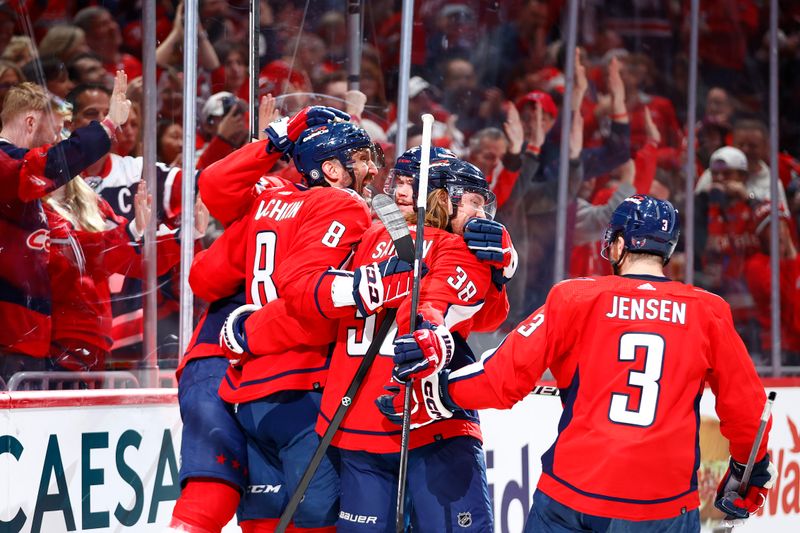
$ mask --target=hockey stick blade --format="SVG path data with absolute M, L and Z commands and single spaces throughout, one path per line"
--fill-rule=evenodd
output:
M 387 195 L 383 194 L 379 194 L 372 198 L 372 206 L 381 221 L 389 234 L 393 242 L 399 258 L 407 262 L 413 262 L 415 255 L 414 246 L 414 242 L 410 235 L 408 224 L 395 202 Z
M 352 380 L 340 402 L 303 475 L 282 514 L 275 533 L 284 533 L 304 496 L 309 485 L 324 457 L 349 408 L 352 404 L 380 348 L 395 322 L 397 309 L 387 309 L 380 326 L 371 342 L 365 355 L 358 367 Z M 414 244 L 407 225 L 395 203 L 387 195 L 377 195 L 373 200 L 373 207 L 389 233 L 400 259 L 409 262 L 414 262 Z M 396 221 L 402 221 L 402 226 Z

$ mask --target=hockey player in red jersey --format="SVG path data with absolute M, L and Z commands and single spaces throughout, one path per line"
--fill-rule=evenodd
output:
M 453 357 L 449 368 L 457 368 L 476 360 L 465 342 L 473 329 L 494 330 L 505 318 L 508 310 L 504 290 L 493 287 L 491 267 L 472 254 L 465 242 L 466 227 L 493 216 L 494 197 L 480 171 L 472 165 L 458 159 L 446 149 L 432 149 L 429 189 L 418 193 L 428 197 L 424 250 L 424 258 L 429 270 L 421 282 L 419 311 L 429 331 Z M 423 427 L 412 424 L 409 472 L 411 523 L 416 532 L 456 530 L 460 513 L 471 513 L 473 531 L 490 531 L 492 526 L 479 423 L 476 413 L 462 411 L 456 417 Z M 373 400 L 391 380 L 391 337 L 384 344 L 367 375 L 332 442 L 339 453 L 342 489 L 337 531 L 395 531 L 394 511 L 400 446 L 400 427 L 385 420 Z M 385 315 L 364 316 L 354 310 L 339 322 L 338 335 L 317 428 L 319 434 L 324 433 Z M 354 257 L 354 269 L 395 255 L 392 242 L 382 224 L 374 224 L 364 236 Z M 415 148 L 403 154 L 393 169 L 392 178 L 401 187 L 403 176 L 418 178 L 421 149 Z M 410 298 L 405 298 L 397 313 L 397 325 L 390 330 L 390 337 L 409 328 Z M 479 319 L 487 305 L 493 310 Z
M 415 378 L 415 391 L 426 401 L 439 401 L 451 411 L 461 409 L 508 408 L 527 396 L 546 368 L 550 368 L 561 390 L 564 407 L 557 440 L 542 458 L 543 471 L 526 524 L 526 532 L 555 531 L 699 532 L 697 469 L 699 462 L 699 399 L 707 383 L 714 392 L 723 435 L 730 441 L 730 468 L 718 490 L 716 506 L 733 516 L 745 518 L 760 507 L 777 474 L 766 451 L 768 438 L 763 438 L 745 497 L 735 494 L 756 435 L 766 396 L 744 345 L 734 329 L 729 306 L 719 297 L 700 289 L 664 278 L 663 269 L 676 245 L 679 233 L 677 213 L 670 203 L 638 194 L 625 200 L 615 211 L 604 237 L 605 252 L 617 276 L 571 279 L 554 286 L 543 306 L 517 327 L 492 354 L 479 362 L 449 373 L 436 373 L 435 362 L 443 357 L 438 347 L 416 332 L 410 344 L 409 337 L 398 339 L 395 352 L 396 372 Z M 430 385 L 425 390 L 416 385 L 426 380 Z M 417 411 L 427 417 L 425 408 Z
M 193 287 L 197 295 L 212 303 L 198 324 L 177 372 L 179 399 L 183 423 L 180 480 L 182 491 L 174 509 L 169 531 L 196 533 L 217 533 L 231 520 L 240 502 L 240 496 L 248 492 L 283 497 L 285 490 L 280 492 L 281 480 L 277 473 L 269 480 L 269 473 L 258 471 L 263 483 L 248 485 L 248 463 L 246 438 L 234 415 L 232 407 L 220 399 L 218 393 L 219 385 L 229 366 L 227 355 L 219 343 L 222 325 L 231 313 L 248 302 L 239 287 L 238 294 L 213 286 L 218 268 L 226 268 L 224 257 L 202 253 L 197 256 L 192 271 Z M 266 187 L 280 187 L 286 183 L 282 180 L 267 176 L 273 164 L 286 153 L 291 151 L 300 134 L 309 127 L 324 124 L 334 119 L 346 119 L 347 115 L 330 108 L 312 106 L 289 118 L 274 122 L 266 128 L 268 139 L 247 145 L 203 171 L 200 176 L 201 193 L 206 196 L 210 212 L 227 227 L 245 213 L 256 198 Z M 254 521 L 242 523 L 245 529 L 257 527 Z
M 329 369 L 329 343 L 335 339 L 335 323 L 329 320 L 355 305 L 371 314 L 397 297 L 390 287 L 410 287 L 411 265 L 392 259 L 371 265 L 372 269 L 354 273 L 332 270 L 345 264 L 370 222 L 368 207 L 358 194 L 377 172 L 374 146 L 364 130 L 350 123 L 332 122 L 305 130 L 290 151 L 310 188 L 289 183 L 264 189 L 253 201 L 249 212 L 240 220 L 231 223 L 217 242 L 195 262 L 190 280 L 195 291 L 204 298 L 216 298 L 244 284 L 248 303 L 232 312 L 224 324 L 220 340 L 233 365 L 223 380 L 219 396 L 236 407 L 236 416 L 248 436 L 249 486 L 280 486 L 274 491 L 248 491 L 243 499 L 238 516 L 244 531 L 272 531 L 285 505 L 286 496 L 294 489 L 319 440 L 313 430 Z M 339 482 L 331 461 L 324 461 L 295 517 L 295 528 L 332 531 L 338 509 Z M 248 201 L 230 185 L 226 190 L 239 210 Z M 310 337 L 314 343 L 301 341 Z

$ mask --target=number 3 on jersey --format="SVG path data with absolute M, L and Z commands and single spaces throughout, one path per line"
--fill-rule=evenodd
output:
M 611 421 L 619 424 L 643 427 L 648 427 L 654 422 L 660 389 L 659 381 L 662 375 L 665 346 L 664 339 L 659 335 L 648 333 L 625 333 L 620 337 L 618 357 L 619 361 L 635 361 L 637 353 L 637 348 L 645 348 L 643 371 L 633 370 L 628 371 L 628 385 L 640 389 L 640 398 L 638 409 L 630 409 L 631 395 L 620 393 L 612 393 L 608 416 Z

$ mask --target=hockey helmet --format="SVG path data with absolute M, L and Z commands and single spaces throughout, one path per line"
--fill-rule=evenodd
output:
M 496 208 L 496 198 L 494 193 L 489 189 L 489 185 L 480 169 L 469 162 L 459 159 L 454 159 L 449 166 L 440 171 L 429 175 L 428 188 L 428 194 L 436 189 L 446 189 L 454 206 L 459 206 L 462 202 L 462 196 L 466 193 L 475 193 L 483 197 L 484 201 L 482 208 L 487 219 L 494 219 Z
M 659 200 L 649 196 L 637 194 L 627 198 L 616 208 L 604 233 L 603 241 L 602 256 L 608 260 L 608 250 L 617 236 L 622 235 L 624 242 L 624 250 L 634 253 L 646 253 L 661 256 L 666 265 L 675 249 L 680 235 L 680 228 L 678 212 L 671 203 L 665 200 Z
M 496 206 L 495 195 L 489 190 L 488 185 L 481 171 L 473 165 L 460 159 L 450 150 L 439 147 L 431 147 L 428 180 L 428 194 L 437 189 L 446 189 L 454 206 L 460 205 L 462 196 L 466 192 L 473 192 L 483 196 L 485 203 L 483 208 L 488 219 L 492 219 L 494 215 Z M 385 190 L 388 194 L 392 194 L 397 185 L 398 178 L 404 176 L 413 177 L 414 199 L 418 193 L 418 183 L 421 164 L 421 148 L 417 146 L 406 151 L 399 157 L 387 180 Z
M 347 122 L 332 122 L 305 130 L 295 144 L 293 152 L 293 157 L 296 168 L 304 177 L 309 186 L 326 185 L 322 168 L 322 163 L 328 160 L 337 159 L 352 176 L 353 174 L 353 153 L 362 149 L 369 149 L 373 161 L 379 169 L 384 165 L 383 153 L 380 147 L 374 144 L 365 130 L 357 125 Z
M 398 178 L 403 177 L 409 177 L 414 179 L 414 195 L 416 198 L 416 181 L 418 178 L 421 165 L 421 147 L 417 146 L 407 150 L 399 156 L 394 166 L 390 171 L 384 186 L 384 192 L 392 197 L 398 185 Z M 429 176 L 437 173 L 444 167 L 449 166 L 451 162 L 457 159 L 454 153 L 447 149 L 438 147 L 431 147 L 429 169 Z

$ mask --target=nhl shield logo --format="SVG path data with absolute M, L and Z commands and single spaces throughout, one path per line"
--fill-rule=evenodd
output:
M 457 518 L 457 522 L 459 526 L 463 528 L 469 528 L 472 524 L 472 518 L 470 512 L 461 512 L 463 513 L 458 513 Z

